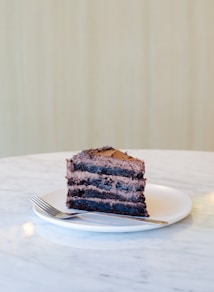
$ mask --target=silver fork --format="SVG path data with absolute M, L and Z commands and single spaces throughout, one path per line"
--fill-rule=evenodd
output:
M 59 210 L 54 207 L 48 203 L 40 197 L 36 195 L 31 195 L 29 198 L 32 202 L 36 204 L 39 208 L 47 213 L 52 216 L 59 219 L 69 219 L 73 217 L 77 216 L 81 214 L 81 212 L 74 212 L 66 213 Z M 89 211 L 86 211 L 82 213 L 89 213 Z
M 148 223 L 157 224 L 168 224 L 168 222 L 166 221 L 153 219 L 147 218 L 142 217 L 142 218 L 137 217 L 133 217 L 125 215 L 121 215 L 101 212 L 90 211 L 76 212 L 71 212 L 69 213 L 63 212 L 59 210 L 52 206 L 40 197 L 36 195 L 31 195 L 29 198 L 30 200 L 42 210 L 44 211 L 53 217 L 57 218 L 58 219 L 70 219 L 79 215 L 81 215 L 87 213 L 93 213 L 102 215 L 107 216 L 111 216 L 113 217 L 127 219 L 141 221 Z

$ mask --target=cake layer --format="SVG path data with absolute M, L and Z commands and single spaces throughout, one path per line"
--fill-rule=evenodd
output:
M 144 162 L 140 160 L 131 157 L 127 155 L 123 154 L 129 158 L 125 159 L 119 159 L 112 156 L 104 156 L 100 149 L 96 150 L 98 151 L 94 150 L 83 151 L 77 155 L 74 155 L 72 159 L 67 160 L 67 174 L 68 178 L 74 171 L 87 171 L 91 173 L 95 173 L 109 175 L 124 176 L 134 178 L 143 178 L 145 170 Z M 109 147 L 105 147 L 106 151 L 113 151 L 113 148 Z
M 130 179 L 132 178 L 114 176 L 110 175 L 101 175 L 92 173 L 75 171 L 70 177 L 67 177 L 67 182 L 68 186 L 78 186 L 82 185 L 89 186 L 91 185 L 101 189 L 109 191 L 111 190 L 115 192 L 119 192 L 119 191 L 127 193 L 130 192 L 134 192 L 143 191 L 146 183 L 146 179 L 136 180 Z
M 102 174 L 109 175 L 122 176 L 135 178 L 139 178 L 139 179 L 143 177 L 143 173 L 141 172 L 136 172 L 135 170 L 122 168 L 118 167 L 108 167 L 99 165 L 95 165 L 88 163 L 87 164 L 83 163 L 77 163 L 79 164 L 73 163 L 74 171 L 86 171 L 92 173 Z
M 95 199 L 91 198 L 87 200 L 81 198 L 75 197 L 69 197 L 67 198 L 67 202 L 66 204 L 68 208 L 80 209 L 81 210 L 94 211 L 112 213 L 127 215 L 136 216 L 141 216 L 148 217 L 148 212 L 147 212 L 145 203 L 141 203 L 123 202 L 115 200 L 111 200 Z
M 131 192 L 127 194 L 125 194 L 122 192 L 115 192 L 111 190 L 110 191 L 100 190 L 99 188 L 92 186 L 87 187 L 85 186 L 80 186 L 76 187 L 74 186 L 68 188 L 68 197 L 79 197 L 84 199 L 93 198 L 99 198 L 104 200 L 106 199 L 117 200 L 123 202 L 144 202 L 145 200 L 144 195 L 140 192 L 134 192 L 136 193 Z

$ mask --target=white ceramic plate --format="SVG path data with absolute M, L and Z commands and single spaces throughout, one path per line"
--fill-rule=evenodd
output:
M 49 222 L 60 226 L 84 231 L 107 232 L 132 232 L 160 228 L 177 222 L 184 218 L 191 212 L 192 206 L 192 202 L 188 195 L 180 191 L 173 188 L 164 186 L 147 184 L 145 194 L 146 198 L 147 208 L 151 218 L 167 221 L 168 225 L 152 224 L 131 220 L 112 217 L 107 214 L 103 215 L 91 213 L 86 213 L 74 218 L 67 220 L 56 219 L 41 211 L 38 207 L 34 205 L 34 210 L 37 215 L 43 219 Z M 74 211 L 74 209 L 68 210 L 65 205 L 66 197 L 66 190 L 60 190 L 41 196 L 45 200 L 55 207 L 63 211 Z

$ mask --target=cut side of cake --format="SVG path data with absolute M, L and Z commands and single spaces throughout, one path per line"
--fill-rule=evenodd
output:
M 71 159 L 67 159 L 67 196 L 66 203 L 67 207 L 82 210 L 103 212 L 127 215 L 149 217 L 145 200 L 144 191 L 146 183 L 146 179 L 144 178 L 145 168 L 144 161 L 130 156 L 128 154 L 108 146 L 102 148 L 85 150 L 73 156 Z

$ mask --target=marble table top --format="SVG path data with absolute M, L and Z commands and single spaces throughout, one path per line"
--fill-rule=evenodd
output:
M 45 194 L 66 187 L 65 174 L 65 159 L 73 156 L 71 152 L 41 154 L 6 158 L 0 159 L 0 212 L 1 216 L 0 225 L 0 291 L 68 291 L 89 291 L 98 292 L 121 291 L 125 292 L 140 291 L 154 292 L 165 291 L 209 292 L 214 291 L 214 159 L 214 153 L 193 151 L 141 150 L 128 150 L 129 154 L 145 160 L 147 182 L 176 188 L 189 195 L 193 203 L 192 213 L 184 219 L 174 224 L 163 228 L 138 232 L 124 233 L 103 233 L 74 230 L 57 226 L 46 221 L 39 217 L 33 212 L 32 204 L 28 199 L 30 194 Z

